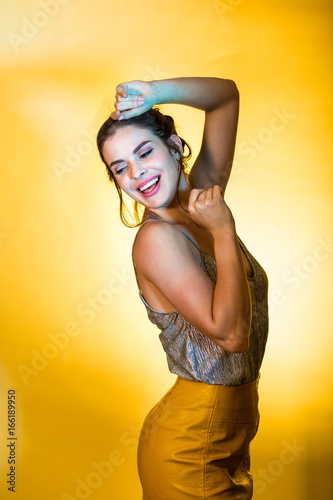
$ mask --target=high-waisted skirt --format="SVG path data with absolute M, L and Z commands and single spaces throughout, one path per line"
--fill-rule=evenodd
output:
M 143 492 L 143 500 L 248 500 L 252 498 L 253 490 L 253 482 L 250 470 L 250 461 L 249 444 L 257 433 L 259 422 L 258 399 L 258 379 L 249 384 L 235 386 L 215 385 L 191 381 L 178 376 L 175 383 L 152 409 L 145 419 L 141 431 L 138 446 L 138 470 Z

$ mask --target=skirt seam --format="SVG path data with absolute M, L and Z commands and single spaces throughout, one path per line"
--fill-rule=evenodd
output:
M 155 427 L 158 424 L 163 415 L 165 411 L 167 406 L 171 400 L 171 399 L 175 392 L 179 384 L 179 380 L 178 377 L 176 381 L 174 384 L 171 389 L 173 389 L 170 393 L 169 397 L 165 403 L 161 413 L 159 417 L 155 423 Z
M 206 476 L 207 470 L 206 466 L 207 464 L 206 459 L 208 450 L 209 442 L 210 430 L 212 425 L 213 417 L 215 412 L 218 394 L 218 392 L 216 389 L 216 393 L 214 402 L 214 406 L 213 406 L 210 418 L 207 431 L 207 436 L 205 449 L 203 455 L 203 466 L 204 464 L 203 471 L 203 479 L 204 495 L 203 500 L 207 500 L 206 489 Z

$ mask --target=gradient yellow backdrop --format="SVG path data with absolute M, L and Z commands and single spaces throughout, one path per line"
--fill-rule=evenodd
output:
M 145 416 L 176 379 L 169 373 L 156 328 L 150 324 L 138 295 L 131 262 L 131 244 L 136 230 L 127 230 L 119 221 L 117 193 L 109 183 L 94 144 L 97 129 L 113 107 L 115 88 L 119 82 L 135 79 L 151 80 L 184 76 L 214 76 L 235 79 L 241 95 L 241 110 L 234 168 L 225 198 L 235 217 L 238 234 L 266 270 L 270 283 L 270 334 L 260 380 L 261 425 L 251 448 L 256 500 L 325 500 L 332 497 L 332 269 L 333 255 L 332 196 L 332 2 L 328 0 L 223 0 L 212 1 L 94 0 L 16 0 L 1 9 L 1 218 L 0 231 L 1 287 L 0 497 L 21 500 L 140 500 L 141 490 L 136 468 L 137 436 Z M 201 140 L 204 113 L 184 106 L 164 105 L 162 109 L 174 115 L 180 134 L 188 140 L 196 158 Z M 7 390 L 16 390 L 16 493 L 8 492 Z

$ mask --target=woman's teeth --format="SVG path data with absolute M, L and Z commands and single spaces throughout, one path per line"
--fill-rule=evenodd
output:
M 156 177 L 143 186 L 138 189 L 142 192 L 143 192 L 150 188 L 150 187 L 154 185 L 158 182 L 159 178 L 158 176 Z

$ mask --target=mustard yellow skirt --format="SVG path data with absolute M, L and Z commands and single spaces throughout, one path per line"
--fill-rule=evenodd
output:
M 259 422 L 258 399 L 258 379 L 252 383 L 238 386 L 210 385 L 200 382 L 193 382 L 177 376 L 176 382 L 152 409 L 144 420 L 138 444 L 138 470 L 143 492 L 143 500 L 247 500 L 252 498 L 253 490 L 253 482 L 250 470 L 249 444 L 257 433 Z

